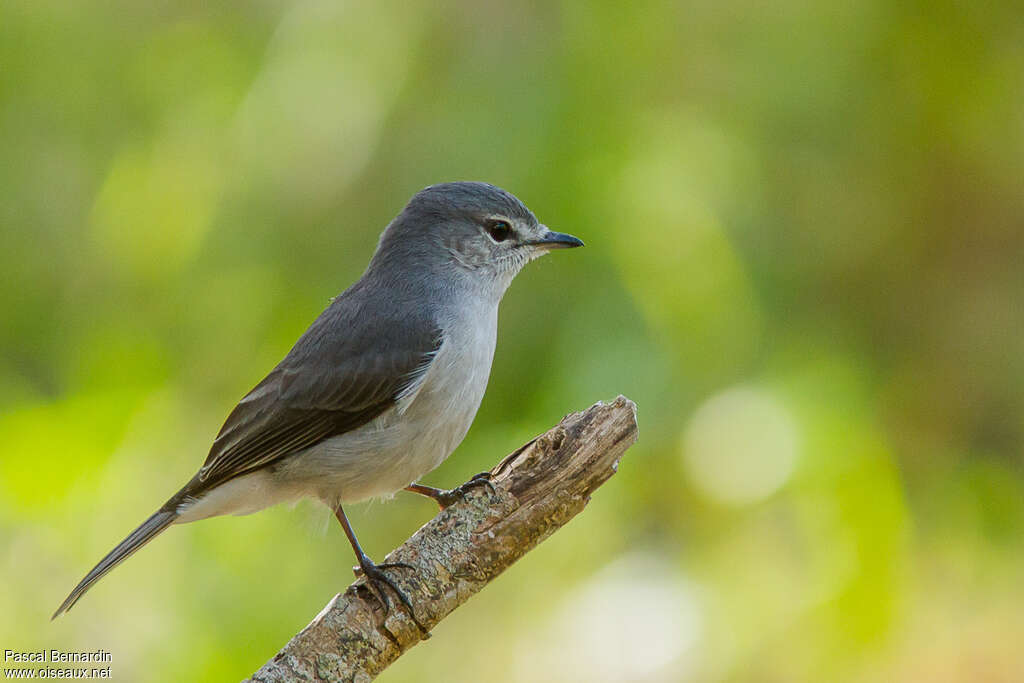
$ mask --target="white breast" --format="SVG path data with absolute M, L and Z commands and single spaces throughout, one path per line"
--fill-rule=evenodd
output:
M 309 495 L 322 499 L 329 504 L 351 502 L 393 494 L 437 467 L 461 442 L 475 417 L 487 385 L 496 341 L 497 306 L 491 306 L 474 312 L 473 319 L 445 321 L 442 342 L 429 365 L 400 397 L 397 405 L 366 426 L 328 440 L 284 462 L 273 477 L 284 487 L 292 489 L 293 497 Z
M 460 311 L 457 317 L 440 323 L 445 331 L 442 342 L 429 365 L 400 396 L 396 406 L 363 427 L 327 440 L 281 462 L 278 466 L 233 479 L 181 511 L 180 523 L 222 514 L 247 514 L 278 503 L 293 501 L 303 497 L 317 497 L 330 506 L 393 494 L 437 467 L 463 440 L 476 414 L 488 382 L 496 338 L 497 303 L 471 311 Z

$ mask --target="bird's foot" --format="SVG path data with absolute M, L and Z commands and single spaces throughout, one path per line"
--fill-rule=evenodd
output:
M 400 562 L 390 562 L 375 564 L 364 554 L 359 559 L 360 565 L 354 569 L 355 576 L 366 578 L 365 585 L 382 607 L 386 616 L 390 611 L 390 602 L 387 598 L 383 586 L 389 587 L 397 596 L 399 600 L 409 613 L 410 617 L 419 629 L 424 640 L 432 637 L 429 631 L 417 618 L 411 600 L 383 570 L 389 569 L 400 568 L 416 570 L 415 566 Z
M 491 476 L 490 472 L 485 471 L 477 474 L 461 485 L 452 489 L 446 490 L 438 490 L 437 494 L 434 498 L 442 510 L 459 501 L 463 500 L 468 492 L 472 489 L 482 486 L 486 486 L 492 494 L 496 493 L 494 486 L 490 480 Z

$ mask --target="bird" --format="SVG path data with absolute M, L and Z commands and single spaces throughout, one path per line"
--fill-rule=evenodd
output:
M 486 182 L 459 181 L 432 185 L 416 193 L 383 231 L 367 268 L 356 282 L 332 299 L 285 356 L 230 412 L 198 473 L 91 569 L 54 612 L 52 619 L 67 611 L 102 577 L 170 526 L 227 514 L 246 515 L 276 504 L 307 498 L 319 500 L 332 511 L 345 532 L 368 588 L 387 613 L 386 587 L 392 590 L 423 632 L 410 601 L 386 572 L 403 563 L 374 563 L 362 549 L 342 506 L 406 490 L 433 498 L 442 509 L 463 497 L 472 486 L 491 486 L 484 472 L 456 489 L 444 490 L 418 484 L 418 480 L 441 464 L 463 440 L 483 400 L 495 351 L 499 302 L 515 277 L 527 263 L 553 250 L 584 246 L 579 238 L 547 228 L 514 194 Z

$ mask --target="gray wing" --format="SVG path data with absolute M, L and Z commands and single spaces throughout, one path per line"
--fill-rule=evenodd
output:
M 182 493 L 193 497 L 236 477 L 263 468 L 332 437 L 366 424 L 394 405 L 397 397 L 415 376 L 429 364 L 441 343 L 441 332 L 433 322 L 416 312 L 381 316 L 377 305 L 372 315 L 366 314 L 361 298 L 345 293 L 320 315 L 276 368 L 238 403 L 222 427 L 201 470 Z

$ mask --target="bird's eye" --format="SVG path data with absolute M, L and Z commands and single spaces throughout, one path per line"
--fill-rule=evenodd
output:
M 495 220 L 488 223 L 486 229 L 493 240 L 497 242 L 501 242 L 509 238 L 512 234 L 512 230 L 511 226 L 507 221 L 501 220 Z

